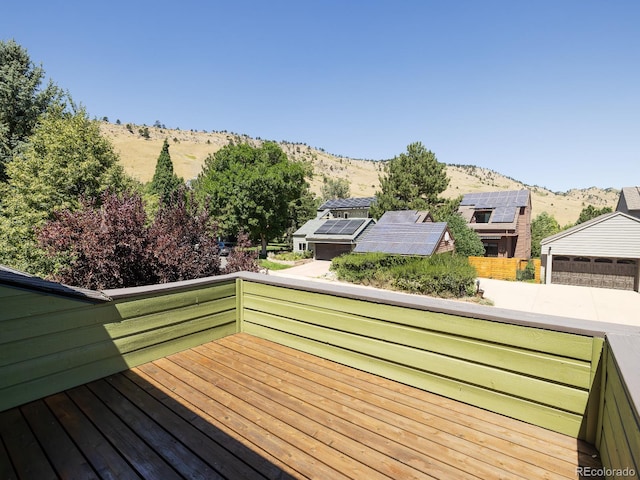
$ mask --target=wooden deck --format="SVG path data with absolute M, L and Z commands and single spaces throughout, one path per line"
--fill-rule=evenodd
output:
M 0 479 L 21 478 L 162 478 L 229 478 L 407 479 L 412 478 L 579 478 L 578 466 L 600 468 L 594 448 L 577 440 L 337 364 L 245 334 L 238 334 L 0 413 Z

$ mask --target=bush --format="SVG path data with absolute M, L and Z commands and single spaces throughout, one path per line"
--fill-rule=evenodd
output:
M 441 297 L 453 297 L 457 298 L 474 295 L 476 272 L 465 257 L 448 254 L 440 254 L 429 257 L 418 257 L 391 255 L 378 253 L 368 254 L 349 254 L 338 257 L 333 260 L 331 268 L 341 280 L 357 283 Z

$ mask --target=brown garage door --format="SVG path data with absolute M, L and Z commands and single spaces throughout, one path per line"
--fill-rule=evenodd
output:
M 315 258 L 318 260 L 330 260 L 344 253 L 352 252 L 352 245 L 348 244 L 315 244 Z
M 557 284 L 584 286 L 628 290 L 635 290 L 638 280 L 638 270 L 636 261 L 628 259 L 600 258 L 558 256 L 553 259 L 551 282 Z

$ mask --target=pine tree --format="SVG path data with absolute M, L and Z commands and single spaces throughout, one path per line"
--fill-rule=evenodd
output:
M 173 165 L 169 151 L 169 142 L 165 139 L 161 152 L 158 158 L 154 175 L 150 185 L 151 192 L 157 195 L 162 203 L 171 203 L 173 197 L 181 186 L 183 182 L 174 172 Z

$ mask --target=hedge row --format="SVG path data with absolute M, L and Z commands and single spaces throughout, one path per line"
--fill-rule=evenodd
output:
M 434 255 L 430 257 L 402 256 L 376 253 L 366 254 L 346 254 L 334 259 L 331 268 L 340 280 L 361 284 L 447 298 L 459 298 L 473 295 L 475 291 L 475 280 L 477 275 L 474 267 L 469 264 L 467 257 L 454 255 L 447 253 Z

